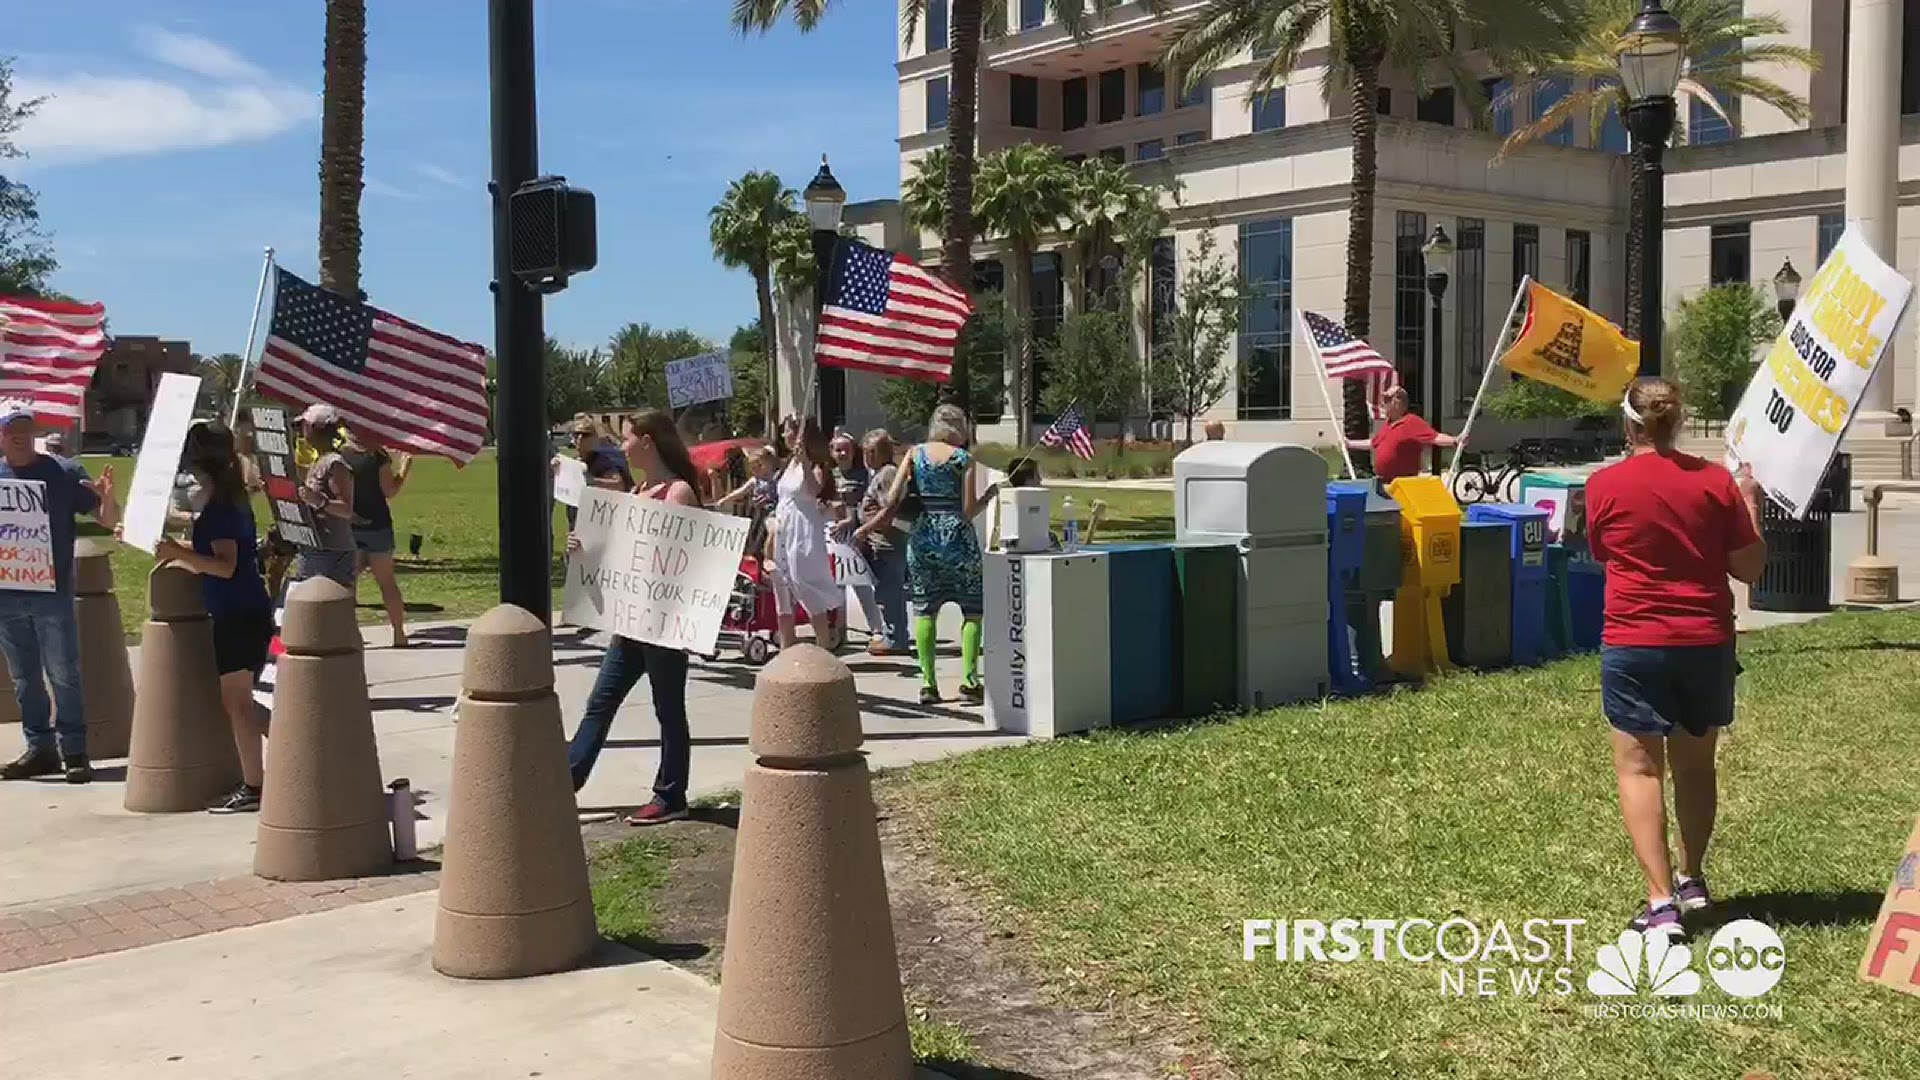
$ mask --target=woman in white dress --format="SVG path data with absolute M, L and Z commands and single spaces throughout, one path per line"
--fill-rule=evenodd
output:
M 794 450 L 778 481 L 778 503 L 774 518 L 774 563 L 770 574 L 775 598 L 780 646 L 785 649 L 797 643 L 795 607 L 803 606 L 815 628 L 816 641 L 829 646 L 837 642 L 836 617 L 845 602 L 845 589 L 836 583 L 827 547 L 828 504 L 835 492 L 828 439 L 814 419 L 790 421 L 788 443 Z

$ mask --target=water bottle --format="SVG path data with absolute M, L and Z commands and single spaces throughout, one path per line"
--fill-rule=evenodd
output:
M 1076 552 L 1079 545 L 1079 527 L 1076 516 L 1072 496 L 1067 496 L 1063 503 L 1064 530 L 1063 550 L 1069 553 Z
M 400 778 L 389 784 L 388 804 L 395 859 L 399 862 L 411 861 L 418 858 L 414 797 L 408 779 Z

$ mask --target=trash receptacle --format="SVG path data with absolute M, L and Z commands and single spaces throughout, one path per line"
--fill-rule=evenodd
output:
M 1238 702 L 1240 638 L 1239 631 L 1240 553 L 1235 545 L 1177 545 L 1174 549 L 1177 627 L 1176 706 L 1179 717 L 1196 718 L 1235 707 Z
M 1828 493 L 1828 509 L 1830 513 L 1852 513 L 1852 462 L 1850 453 L 1841 452 L 1834 455 L 1824 479 L 1824 487 Z
M 1388 490 L 1402 511 L 1402 580 L 1394 604 L 1392 669 L 1405 676 L 1416 677 L 1450 668 L 1441 599 L 1460 581 L 1460 535 L 1462 512 L 1441 477 L 1418 476 L 1396 479 Z
M 1750 588 L 1749 603 L 1753 610 L 1775 612 L 1824 612 L 1831 608 L 1831 521 L 1826 490 L 1817 490 L 1803 519 L 1797 521 L 1770 499 L 1762 499 L 1761 534 L 1767 545 L 1766 563 L 1761 579 Z
M 1511 563 L 1511 618 L 1510 639 L 1511 663 L 1518 665 L 1538 664 L 1547 653 L 1549 643 L 1547 633 L 1547 560 L 1545 539 L 1547 511 L 1518 504 L 1482 503 L 1467 508 L 1467 522 L 1503 522 L 1509 526 L 1509 556 Z
M 1175 712 L 1178 610 L 1174 549 L 1171 544 L 1134 543 L 1096 546 L 1082 550 L 1106 554 L 1110 579 L 1109 618 L 1110 676 L 1112 723 L 1121 724 L 1167 717 Z
M 1512 593 L 1511 525 L 1502 521 L 1464 523 L 1460 536 L 1460 582 L 1443 599 L 1443 614 L 1450 659 L 1460 665 L 1482 669 L 1500 668 L 1510 663 L 1512 622 L 1511 617 Z

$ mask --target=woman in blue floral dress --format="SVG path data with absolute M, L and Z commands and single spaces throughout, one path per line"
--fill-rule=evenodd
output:
M 936 618 L 942 606 L 951 603 L 963 614 L 961 699 L 975 705 L 985 700 L 978 667 L 982 638 L 982 554 L 972 520 L 995 497 L 995 489 L 976 491 L 974 460 L 967 449 L 969 430 L 965 414 L 955 406 L 941 405 L 932 415 L 927 441 L 914 449 L 896 478 L 885 508 L 854 534 L 863 543 L 874 531 L 886 527 L 901 510 L 909 488 L 917 490 L 920 506 L 908 534 L 908 574 L 915 615 L 915 643 L 923 680 L 920 701 L 931 705 L 941 700 L 935 673 Z

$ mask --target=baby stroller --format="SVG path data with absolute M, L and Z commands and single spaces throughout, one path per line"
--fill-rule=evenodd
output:
M 742 558 L 716 646 L 727 645 L 738 648 L 748 662 L 756 665 L 765 663 L 771 655 L 778 628 L 777 613 L 772 585 L 766 578 L 766 569 L 758 555 L 749 553 Z M 830 651 L 837 651 L 844 640 L 845 629 L 840 620 L 832 619 L 816 630 L 816 642 Z M 808 625 L 810 621 L 804 608 L 796 603 L 795 620 L 797 625 Z

